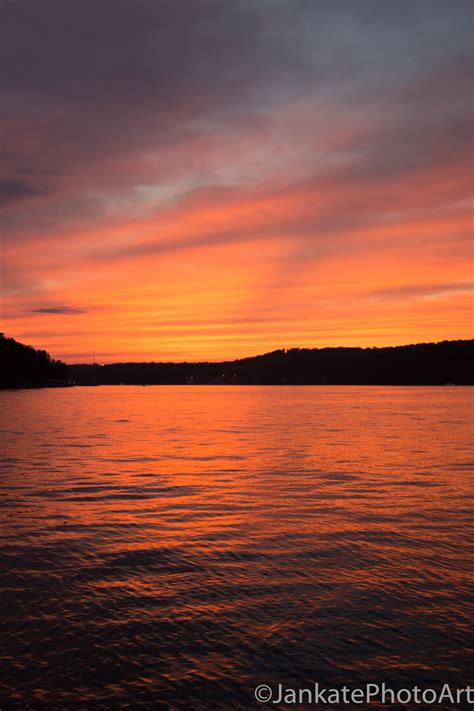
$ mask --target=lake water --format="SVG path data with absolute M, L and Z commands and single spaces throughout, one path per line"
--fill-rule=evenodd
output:
M 472 388 L 166 386 L 162 387 L 105 387 L 1 392 L 1 566 L 0 589 L 2 608 L 0 709 L 163 709 L 187 711 L 307 708 L 278 702 L 263 707 L 253 699 L 258 684 L 299 688 L 315 684 L 337 687 L 383 682 L 393 688 L 472 684 L 473 548 Z M 449 702 L 436 708 L 458 708 Z

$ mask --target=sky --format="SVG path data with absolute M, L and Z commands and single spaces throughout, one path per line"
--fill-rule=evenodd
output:
M 2 138 L 0 143 L 1 329 L 5 334 L 71 362 L 97 362 L 231 359 L 290 347 L 381 346 L 472 337 L 473 177 L 473 4 L 468 0 L 37 0 L 0 1 Z

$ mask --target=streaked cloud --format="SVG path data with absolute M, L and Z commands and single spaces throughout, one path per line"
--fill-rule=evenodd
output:
M 368 296 L 383 299 L 391 299 L 398 300 L 404 298 L 426 298 L 441 297 L 450 292 L 462 294 L 469 294 L 474 291 L 474 282 L 462 282 L 460 283 L 419 285 L 419 284 L 394 287 L 390 289 L 379 289 L 369 293 Z
M 0 180 L 0 206 L 9 204 L 32 197 L 43 195 L 45 192 L 40 185 L 35 185 L 24 180 L 18 179 L 11 179 L 9 180 Z
M 67 315 L 74 314 L 81 314 L 87 311 L 79 309 L 66 306 L 56 306 L 54 307 L 43 307 L 32 309 L 31 308 L 30 313 L 47 314 Z
M 466 290 L 457 288 L 471 279 L 472 233 L 472 5 L 470 1 L 346 0 L 245 0 L 236 4 L 230 0 L 113 0 L 6 0 L 0 10 L 2 25 L 8 29 L 2 48 L 4 71 L 0 104 L 3 121 L 2 239 L 5 267 L 1 282 L 5 327 L 15 338 L 30 338 L 58 356 L 89 354 L 91 339 L 104 360 L 118 359 L 129 353 L 142 357 L 205 358 L 246 355 L 266 349 L 304 345 L 379 344 L 469 336 L 472 323 Z M 74 314 L 74 331 L 65 320 L 49 316 Z M 436 312 L 429 297 L 436 295 Z

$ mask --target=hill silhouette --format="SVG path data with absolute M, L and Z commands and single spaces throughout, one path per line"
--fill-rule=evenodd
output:
M 29 387 L 58 386 L 66 384 L 69 377 L 68 366 L 64 363 L 58 360 L 51 359 L 50 355 L 44 350 L 37 350 L 30 346 L 24 345 L 11 338 L 6 338 L 4 334 L 0 332 L 0 388 L 18 388 Z
M 258 356 L 223 362 L 133 362 L 102 365 L 92 364 L 67 365 L 61 361 L 52 359 L 45 350 L 38 350 L 0 334 L 0 388 L 59 386 L 70 385 L 71 381 L 79 385 L 129 384 L 134 385 L 171 384 L 328 385 L 473 385 L 474 340 L 462 340 L 378 348 L 350 348 L 346 347 L 278 350 Z
M 474 340 L 458 340 L 393 347 L 373 348 L 335 348 L 278 350 L 259 356 L 224 362 L 172 363 L 118 363 L 105 365 L 89 364 L 73 365 L 69 367 L 70 377 L 78 384 L 283 384 L 413 385 L 473 384 Z

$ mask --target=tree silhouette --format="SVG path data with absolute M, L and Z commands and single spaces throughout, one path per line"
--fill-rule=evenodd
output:
M 0 338 L 0 387 L 20 387 L 37 386 L 67 381 L 69 374 L 66 364 L 58 360 L 52 360 L 49 354 L 44 350 L 37 350 L 30 346 L 24 345 L 11 338 L 6 338 L 2 332 Z

